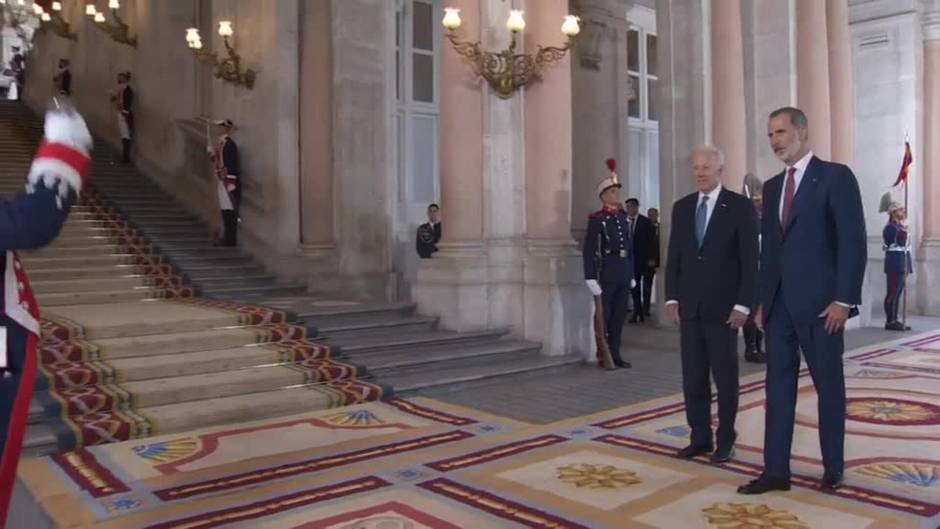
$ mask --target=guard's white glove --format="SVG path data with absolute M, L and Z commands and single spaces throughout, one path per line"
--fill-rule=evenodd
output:
M 233 184 L 227 184 L 226 186 L 226 190 L 229 192 L 233 192 L 235 189 L 235 185 Z
M 637 283 L 635 279 L 631 279 L 631 283 L 630 288 L 632 289 L 636 287 Z
M 84 119 L 75 110 L 55 110 L 47 112 L 45 119 L 44 132 L 46 141 L 68 145 L 84 153 L 88 153 L 93 145 L 93 141 Z
M 589 279 L 585 281 L 587 286 L 591 292 L 593 296 L 599 296 L 602 294 L 602 290 L 599 284 L 595 279 Z
M 214 149 L 213 149 L 212 145 L 207 145 L 206 150 L 207 153 L 211 155 L 212 154 L 214 153 Z

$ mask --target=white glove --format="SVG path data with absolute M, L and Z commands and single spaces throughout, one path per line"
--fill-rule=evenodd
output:
M 630 288 L 632 289 L 636 287 L 637 283 L 635 279 L 631 279 L 631 284 Z
M 590 279 L 585 281 L 587 286 L 591 292 L 593 296 L 599 296 L 602 294 L 602 290 L 599 284 L 596 280 Z
M 226 190 L 229 192 L 233 192 L 235 189 L 235 185 L 233 184 L 227 184 L 226 186 Z
M 213 147 L 211 145 L 207 145 L 206 150 L 207 153 L 211 155 L 214 151 Z
M 45 118 L 45 139 L 51 143 L 59 143 L 71 146 L 87 154 L 93 145 L 92 137 L 82 116 L 73 110 L 65 111 L 48 111 Z

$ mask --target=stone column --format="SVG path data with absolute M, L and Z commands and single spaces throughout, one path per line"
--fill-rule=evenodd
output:
M 711 0 L 711 35 L 712 125 L 713 143 L 725 153 L 725 163 L 723 176 L 723 182 L 726 187 L 736 192 L 742 192 L 744 177 L 747 170 L 747 138 L 744 81 L 744 59 L 740 0 Z
M 923 170 L 914 171 L 913 177 L 921 176 L 923 180 L 923 208 L 924 236 L 919 253 L 917 284 L 920 292 L 933 292 L 940 279 L 940 184 L 936 178 L 940 173 L 940 153 L 931 147 L 940 143 L 940 0 L 925 2 L 922 15 L 923 33 L 923 92 L 924 102 L 923 125 Z M 920 296 L 921 308 L 924 313 L 930 315 L 940 315 L 940 298 L 934 295 Z
M 584 354 L 589 350 L 591 334 L 590 310 L 591 297 L 584 283 L 580 253 L 570 234 L 571 215 L 572 117 L 571 56 L 570 51 L 563 59 L 546 67 L 541 79 L 525 90 L 525 149 L 526 229 L 527 249 L 524 264 L 524 338 L 542 341 L 544 354 Z M 531 53 L 539 46 L 557 46 L 566 40 L 560 29 L 568 8 L 568 0 L 540 0 L 527 12 L 526 50 Z
M 798 106 L 806 113 L 809 123 L 809 140 L 815 154 L 824 159 L 831 159 L 831 131 L 829 53 L 827 22 L 827 4 L 818 0 L 797 0 L 797 55 L 798 87 L 797 94 Z
M 629 4 L 626 0 L 577 0 L 571 3 L 575 15 L 581 17 L 581 31 L 573 48 L 571 57 L 573 124 L 572 183 L 572 209 L 571 232 L 578 241 L 583 240 L 588 215 L 600 207 L 595 190 L 597 183 L 608 175 L 603 161 L 612 157 L 617 160 L 620 179 L 626 186 L 629 181 L 629 153 L 626 140 L 628 114 L 627 110 L 626 39 L 626 15 Z
M 301 57 L 300 122 L 301 136 L 300 145 L 301 167 L 301 249 L 304 256 L 316 270 L 310 275 L 323 278 L 324 273 L 336 273 L 333 195 L 333 173 L 332 154 L 333 114 L 332 89 L 333 77 L 331 15 L 330 2 L 303 2 L 301 6 Z
M 422 313 L 439 316 L 444 327 L 459 330 L 485 329 L 488 324 L 488 297 L 484 285 L 487 277 L 486 258 L 483 244 L 485 203 L 483 177 L 484 171 L 484 86 L 466 59 L 458 54 L 445 37 L 442 41 L 439 88 L 441 98 L 439 148 L 443 238 L 435 258 L 419 260 L 412 296 Z M 481 0 L 454 0 L 447 5 L 459 9 L 463 25 L 456 31 L 461 40 L 478 41 L 481 37 Z
M 854 97 L 848 0 L 826 0 L 826 17 L 829 53 L 829 90 L 831 109 L 831 160 L 850 165 L 854 160 Z

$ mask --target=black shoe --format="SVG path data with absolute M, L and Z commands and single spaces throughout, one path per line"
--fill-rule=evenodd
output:
M 844 474 L 840 472 L 831 474 L 827 473 L 823 476 L 820 486 L 821 490 L 832 492 L 841 488 L 844 484 Z
M 652 317 L 651 312 L 648 310 L 647 309 L 644 313 L 645 317 Z
M 615 360 L 614 363 L 616 367 L 621 368 L 629 369 L 633 367 L 632 366 L 630 362 L 621 360 Z
M 755 351 L 749 351 L 744 354 L 745 361 L 753 363 L 758 363 L 762 364 L 766 363 L 766 356 L 763 352 Z
M 692 459 L 700 455 L 703 455 L 712 452 L 713 448 L 709 445 L 693 445 L 691 444 L 677 452 L 677 456 L 684 459 Z
M 714 464 L 718 464 L 727 462 L 733 458 L 735 454 L 735 450 L 733 444 L 732 446 L 725 448 L 720 447 L 711 454 L 710 458 L 710 462 Z
M 763 474 L 749 483 L 738 487 L 737 492 L 743 495 L 757 495 L 772 491 L 787 491 L 791 488 L 789 479 L 777 478 Z
M 639 313 L 634 314 L 631 318 L 630 317 L 629 323 L 633 324 L 644 321 L 644 317 Z
M 896 331 L 906 331 L 904 324 L 898 321 L 894 321 L 885 324 L 885 330 Z

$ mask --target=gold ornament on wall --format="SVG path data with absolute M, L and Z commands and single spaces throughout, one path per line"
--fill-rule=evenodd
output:
M 119 14 L 120 4 L 119 0 L 110 0 L 108 5 L 111 15 L 111 20 L 108 19 L 103 12 L 99 12 L 93 3 L 86 4 L 86 9 L 85 13 L 93 20 L 94 25 L 109 35 L 113 41 L 133 47 L 137 47 L 137 42 L 136 38 L 130 35 L 129 26 L 121 19 Z
M 516 54 L 517 36 L 526 28 L 522 10 L 512 10 L 506 23 L 511 35 L 509 46 L 504 50 L 496 52 L 481 50 L 481 42 L 461 41 L 456 34 L 461 22 L 458 8 L 445 8 L 445 15 L 442 21 L 447 36 L 457 53 L 469 60 L 476 73 L 485 79 L 501 98 L 509 98 L 517 90 L 540 78 L 546 66 L 563 58 L 580 31 L 579 18 L 572 15 L 566 15 L 561 28 L 562 33 L 568 38 L 565 44 L 559 47 L 539 45 L 533 54 Z
M 217 53 L 203 50 L 203 45 L 198 28 L 187 28 L 186 33 L 187 46 L 198 60 L 215 68 L 215 77 L 247 88 L 252 90 L 257 74 L 251 69 L 242 70 L 241 61 L 242 59 L 231 44 L 229 39 L 234 35 L 234 29 L 231 21 L 224 20 L 219 22 L 218 35 L 222 37 L 226 52 L 225 57 L 220 59 Z

